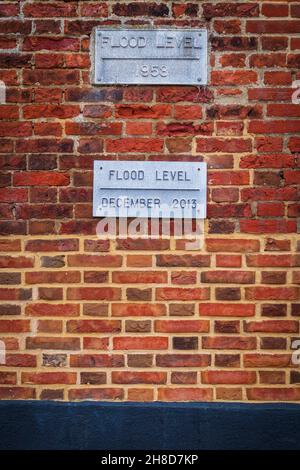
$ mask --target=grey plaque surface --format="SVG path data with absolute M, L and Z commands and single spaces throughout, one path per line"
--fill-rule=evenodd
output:
M 94 66 L 93 80 L 95 84 L 155 84 L 202 85 L 207 83 L 207 31 L 203 29 L 178 29 L 174 30 L 166 29 L 106 29 L 96 28 L 94 35 L 93 68 Z
M 192 162 L 106 161 L 94 161 L 93 204 L 93 216 L 100 217 L 109 217 L 196 218 L 206 218 L 206 186 L 207 172 L 206 163 Z

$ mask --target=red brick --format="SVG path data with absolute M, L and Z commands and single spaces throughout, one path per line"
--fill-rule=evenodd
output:
M 129 135 L 151 135 L 152 133 L 152 123 L 150 122 L 130 122 L 126 123 L 126 134 Z
M 295 133 L 299 132 L 299 121 L 293 120 L 284 120 L 286 121 L 278 120 L 274 121 L 249 121 L 249 132 L 256 134 L 263 134 L 284 133 L 282 134 L 289 133 Z
M 71 239 L 49 240 L 37 239 L 35 240 L 30 240 L 26 243 L 25 247 L 26 251 L 39 252 L 39 251 L 46 252 L 54 252 L 58 251 L 62 252 L 71 251 L 77 251 L 79 247 L 78 239 Z
M 267 3 L 262 5 L 262 10 L 261 10 L 263 15 L 269 17 L 281 17 L 288 16 L 289 7 L 288 4 L 277 4 Z
M 24 7 L 24 13 L 26 17 L 42 18 L 47 17 L 65 17 L 76 16 L 76 7 L 75 2 L 62 4 L 59 2 L 46 3 L 42 2 L 36 2 L 34 3 L 27 3 Z
M 176 17 L 186 16 L 193 17 L 197 16 L 198 12 L 198 5 L 194 3 L 181 4 L 179 3 L 173 3 L 172 8 L 173 15 Z
M 113 348 L 116 350 L 160 350 L 168 348 L 168 337 L 114 337 L 113 340 Z
M 218 136 L 238 136 L 242 135 L 244 127 L 244 123 L 239 121 L 217 121 L 216 124 L 217 132 L 216 132 Z
M 164 267 L 206 267 L 210 266 L 210 256 L 206 255 L 192 255 L 188 254 L 184 255 L 171 255 L 168 254 L 164 255 L 156 255 L 156 262 L 157 266 Z
M 67 290 L 67 299 L 70 300 L 119 300 L 121 297 L 121 291 L 119 288 L 105 287 L 96 287 L 98 288 L 92 287 L 69 287 Z
M 1 203 L 21 202 L 25 202 L 28 201 L 28 190 L 24 188 L 12 188 L 6 187 L 8 188 L 0 188 L 0 199 Z
M 80 255 L 69 255 L 67 259 L 68 259 L 68 265 L 71 267 L 120 267 L 122 264 L 122 257 L 118 255 L 85 255 L 78 254 Z
M 292 137 L 289 139 L 289 143 L 288 146 L 291 152 L 296 152 L 300 151 L 300 137 Z
M 206 247 L 209 252 L 239 252 L 243 253 L 259 251 L 260 245 L 259 240 L 239 239 L 216 239 L 208 238 L 206 241 Z
M 28 320 L 0 320 L 0 332 L 5 333 L 15 332 L 13 333 L 29 332 L 30 330 L 30 321 Z
M 209 332 L 209 321 L 205 320 L 156 320 L 154 324 L 154 330 L 158 332 L 182 333 L 193 332 Z
M 69 389 L 68 396 L 69 400 L 120 400 L 124 398 L 124 393 L 123 389 L 117 388 L 81 388 L 79 389 Z
M 64 173 L 50 172 L 19 172 L 14 175 L 14 184 L 17 186 L 64 186 L 68 185 L 70 180 L 68 175 Z
M 163 17 L 168 16 L 169 12 L 168 6 L 164 4 L 158 4 L 153 2 L 149 2 L 146 4 L 142 2 L 136 2 L 132 3 L 125 4 L 119 3 L 113 4 L 113 13 L 118 16 L 126 16 L 130 17 L 143 16 Z
M 217 336 L 215 337 L 203 337 L 202 341 L 202 345 L 203 349 L 213 349 L 228 350 L 232 349 L 235 350 L 247 350 L 256 349 L 256 338 L 252 337 L 247 337 L 225 336 Z
M 66 338 L 60 337 L 54 337 L 39 336 L 35 337 L 26 337 L 26 349 L 33 350 L 37 349 L 46 350 L 70 350 L 72 351 L 80 349 L 80 338 L 76 338 L 70 337 Z
M 167 380 L 167 376 L 165 372 L 136 372 L 126 371 L 122 372 L 112 371 L 112 383 L 115 384 L 164 384 Z
M 257 81 L 257 72 L 249 70 L 237 71 L 230 71 L 224 70 L 220 71 L 214 70 L 211 75 L 211 81 L 212 85 L 240 85 L 255 84 Z
M 95 367 L 99 368 L 104 367 L 124 367 L 124 356 L 117 354 L 113 355 L 103 354 L 71 354 L 70 359 L 70 366 L 73 367 L 85 367 L 83 368 Z
M 249 33 L 266 34 L 264 33 L 279 34 L 283 34 L 298 33 L 300 26 L 300 21 L 294 20 L 284 20 L 286 21 L 278 20 L 248 20 L 246 24 L 246 32 Z
M 38 69 L 34 70 L 24 70 L 23 74 L 23 78 L 24 84 L 30 85 L 30 84 L 38 82 L 41 85 L 45 86 L 54 85 L 75 84 L 79 83 L 79 72 L 76 70 L 69 70 L 49 69 L 41 70 Z
M 0 384 L 3 385 L 16 385 L 17 381 L 17 376 L 16 372 L 0 372 Z
M 295 104 L 289 104 L 291 105 L 283 104 L 271 104 L 267 105 L 267 116 L 284 117 L 286 116 L 291 117 L 300 117 L 299 105 Z
M 296 225 L 293 221 L 279 220 L 273 219 L 275 220 L 241 220 L 240 225 L 241 232 L 250 233 L 289 233 L 296 232 Z
M 264 50 L 276 51 L 279 50 L 285 50 L 288 46 L 288 38 L 283 36 L 275 36 L 277 37 L 269 36 L 264 36 L 261 38 L 262 48 Z
M 199 87 L 191 87 L 169 86 L 167 87 L 158 88 L 156 92 L 157 102 L 161 102 L 174 103 L 182 102 L 204 103 L 212 101 L 213 97 L 213 93 L 205 87 L 199 90 Z
M 22 383 L 25 384 L 39 384 L 37 385 L 44 384 L 76 384 L 76 373 L 70 372 L 35 372 L 37 373 L 31 372 L 22 372 Z
M 23 51 L 39 51 L 43 50 L 64 51 L 79 51 L 80 45 L 79 39 L 73 38 L 69 38 L 63 37 L 65 38 L 55 37 L 38 37 L 27 37 L 23 44 Z
M 182 388 L 158 388 L 158 400 L 169 401 L 208 401 L 212 400 L 213 396 L 212 389 L 206 388 L 189 388 L 186 387 Z
M 222 202 L 237 202 L 239 198 L 239 189 L 237 188 L 213 188 L 211 192 L 211 197 L 212 201 L 219 203 Z
M 216 257 L 216 266 L 219 267 L 227 267 L 240 268 L 242 260 L 241 255 L 233 255 L 235 254 L 227 255 L 217 254 Z
M 122 138 L 115 140 L 107 139 L 106 150 L 111 153 L 114 152 L 126 153 L 127 152 L 139 153 L 148 152 L 159 152 L 163 150 L 163 140 L 161 139 L 127 138 Z
M 203 384 L 252 384 L 256 383 L 256 372 L 240 371 L 206 371 L 201 373 L 202 381 Z
M 80 271 L 45 271 L 47 272 L 41 271 L 36 272 L 33 271 L 25 273 L 26 284 L 40 284 L 59 283 L 61 284 L 76 283 L 80 282 Z
M 279 371 L 260 371 L 259 374 L 259 380 L 261 384 L 285 384 L 285 372 Z
M 121 322 L 114 320 L 68 320 L 66 327 L 68 333 L 92 333 L 121 332 Z
M 258 286 L 254 287 L 246 287 L 245 291 L 245 295 L 247 300 L 295 300 L 299 299 L 300 290 L 296 287 L 275 287 Z
M 166 315 L 166 306 L 163 304 L 154 303 L 156 304 L 146 304 L 132 303 L 134 304 L 127 303 L 121 304 L 123 303 L 113 303 L 112 306 L 112 316 L 116 317 L 139 316 L 148 316 L 153 317 Z
M 205 152 L 209 153 L 222 152 L 238 153 L 247 152 L 251 151 L 252 147 L 250 139 L 227 139 L 215 138 L 202 138 L 199 140 L 197 140 L 197 152 Z
M 33 268 L 34 264 L 34 259 L 33 257 L 21 256 L 0 256 L 0 268 Z
M 62 333 L 63 325 L 62 321 L 60 320 L 39 320 L 38 323 L 38 330 L 39 332 L 50 333 Z
M 292 79 L 291 72 L 284 72 L 280 71 L 282 72 L 265 72 L 264 77 L 264 83 L 268 85 L 289 85 L 292 83 Z M 287 114 L 280 114 L 279 110 L 280 110 L 281 105 L 279 104 L 275 104 L 273 108 L 268 107 L 268 116 L 284 116 Z M 294 116 L 296 114 L 289 114 L 290 116 Z M 275 114 L 273 114 L 274 112 L 275 110 Z
M 93 17 L 103 18 L 108 16 L 108 5 L 104 2 L 99 2 L 101 3 L 95 2 L 89 2 L 81 5 L 81 9 L 80 11 L 82 16 Z M 72 15 L 67 15 L 70 16 Z
M 91 136 L 100 135 L 120 135 L 122 128 L 122 123 L 117 122 L 115 123 L 106 122 L 102 123 L 102 122 L 97 123 L 91 122 L 66 122 L 66 135 L 87 135 Z
M 190 367 L 188 368 L 195 367 L 205 367 L 211 365 L 211 358 L 209 354 L 157 354 L 156 359 L 156 365 L 160 367 Z
M 165 104 L 159 104 L 151 106 L 149 105 L 143 105 L 131 104 L 125 105 L 117 105 L 116 110 L 116 117 L 120 118 L 124 118 L 129 119 L 127 118 L 140 119 L 155 119 L 163 117 L 170 117 L 172 109 L 171 105 Z
M 284 172 L 284 176 L 286 184 L 299 184 L 300 182 L 300 170 L 285 170 Z
M 271 203 L 258 203 L 257 208 L 257 214 L 258 216 L 267 217 L 275 217 L 284 216 L 284 204 L 282 203 L 277 203 L 273 202 Z
M 290 249 L 290 241 L 288 240 L 282 240 L 271 238 L 267 238 L 265 244 L 265 251 L 289 251 Z
M 247 266 L 254 267 L 287 267 L 292 266 L 292 260 L 291 256 L 285 255 L 272 255 L 259 254 L 255 255 L 247 255 L 246 259 L 247 263 Z
M 138 271 L 129 271 L 123 272 L 112 272 L 112 282 L 116 283 L 127 284 L 133 284 L 137 283 L 148 284 L 156 284 L 167 283 L 167 272 L 151 271 L 142 272 Z
M 3 252 L 14 252 L 21 251 L 21 240 L 17 239 L 9 240 L 11 239 L 2 239 L 4 238 L 0 239 L 0 250 Z
M 300 49 L 300 38 L 291 38 L 291 50 L 298 49 Z
M 211 172 L 211 170 L 208 174 L 208 184 L 213 185 L 248 185 L 249 183 L 249 172 L 247 171 L 242 171 L 218 172 Z
M 151 256 L 145 255 L 127 255 L 127 266 L 130 267 L 151 267 L 152 265 L 152 260 Z
M 195 284 L 197 280 L 197 273 L 194 271 L 189 272 L 183 271 L 177 271 L 171 273 L 171 283 L 173 284 L 184 285 Z
M 57 123 L 35 123 L 34 126 L 34 133 L 35 135 L 44 136 L 55 136 L 60 137 L 62 134 L 62 128 L 61 124 Z
M 296 4 L 296 3 L 291 5 L 291 16 L 293 17 L 300 18 L 300 9 L 299 5 Z
M 109 338 L 100 338 L 88 337 L 84 337 L 83 340 L 83 345 L 84 349 L 107 350 L 108 350 L 109 346 Z
M 166 287 L 162 288 L 156 288 L 156 299 L 159 300 L 208 300 L 210 296 L 209 288 L 181 288 Z
M 14 399 L 18 400 L 31 399 L 35 399 L 36 397 L 36 392 L 34 388 L 24 387 L 1 387 L 0 390 L 0 399 L 5 399 L 10 400 Z
M 236 19 L 231 19 L 233 20 L 215 20 L 213 24 L 214 28 L 215 31 L 220 34 L 237 34 L 241 32 L 241 24 L 240 20 Z
M 183 120 L 188 119 L 186 120 L 197 119 L 201 119 L 202 117 L 202 108 L 198 105 L 176 105 L 174 108 L 175 118 L 178 119 Z
M 179 372 L 172 372 L 171 375 L 171 383 L 174 384 L 197 384 L 197 373 L 195 372 L 181 372 L 177 371 Z
M 258 332 L 279 333 L 297 333 L 299 330 L 299 324 L 297 321 L 289 320 L 270 320 L 266 321 L 254 321 L 244 322 L 244 332 Z
M 37 303 L 35 304 L 28 304 L 25 309 L 26 315 L 33 316 L 48 316 L 50 317 L 55 316 L 70 317 L 79 315 L 79 305 L 75 304 L 57 304 Z
M 30 123 L 26 122 L 22 122 L 18 121 L 18 123 L 13 122 L 9 121 L 1 121 L 0 124 L 0 137 L 27 137 L 32 135 L 32 127 Z
M 209 271 L 201 273 L 201 282 L 208 283 L 222 283 L 222 284 L 226 283 L 249 284 L 253 284 L 255 281 L 255 272 L 245 271 L 231 271 L 222 270 L 218 271 Z
M 25 119 L 34 119 L 44 117 L 57 118 L 62 119 L 69 118 L 77 116 L 80 112 L 79 106 L 69 105 L 60 105 L 62 106 L 46 104 L 48 105 L 29 105 L 23 107 L 23 114 Z
M 292 92 L 290 88 L 269 88 L 265 87 L 263 88 L 253 88 L 248 90 L 248 94 L 249 100 L 272 101 L 291 101 L 291 98 Z
M 249 400 L 268 401 L 298 401 L 300 398 L 300 388 L 281 388 L 283 387 L 269 388 L 258 387 L 256 388 L 251 388 L 247 389 L 247 397 Z
M 255 312 L 255 305 L 251 304 L 233 304 L 211 303 L 207 304 L 203 303 L 199 305 L 199 312 L 200 316 L 215 316 L 245 317 L 254 316 Z
M 248 353 L 244 355 L 244 367 L 259 367 L 268 368 L 268 367 L 272 368 L 277 367 L 283 368 L 289 366 L 291 361 L 291 354 L 262 354 Z

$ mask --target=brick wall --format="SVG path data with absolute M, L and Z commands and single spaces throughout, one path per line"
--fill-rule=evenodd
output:
M 6 344 L 6 362 L 0 369 L 0 399 L 60 399 L 204 401 L 215 400 L 300 401 L 300 369 L 291 363 L 291 341 L 299 335 L 300 244 L 297 227 L 300 206 L 299 201 L 300 104 L 292 104 L 292 82 L 300 78 L 300 7 L 297 1 L 216 2 L 194 1 L 129 2 L 107 1 L 0 1 L 0 79 L 7 84 L 7 102 L 0 106 L 0 158 L 1 174 L 0 339 Z M 94 232 L 98 220 L 92 217 L 92 163 L 94 159 L 206 161 L 209 169 L 208 216 L 203 250 L 187 251 L 182 240 L 99 240 Z M 209 30 L 210 74 L 209 86 L 93 87 L 90 81 L 89 39 L 92 29 L 98 25 L 205 27 Z

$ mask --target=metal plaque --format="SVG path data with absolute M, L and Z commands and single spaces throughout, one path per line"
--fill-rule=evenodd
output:
M 190 162 L 108 161 L 94 161 L 93 206 L 93 216 L 100 217 L 187 218 L 206 218 L 206 176 L 207 172 L 206 163 Z
M 203 29 L 178 29 L 174 30 L 166 29 L 149 30 L 143 29 L 107 29 L 95 28 L 93 61 L 94 67 L 94 84 L 157 84 L 200 85 L 207 84 L 207 31 Z

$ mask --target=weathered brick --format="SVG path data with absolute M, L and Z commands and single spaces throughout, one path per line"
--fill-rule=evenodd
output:
M 299 401 L 299 373 L 292 364 L 291 342 L 298 339 L 300 311 L 300 243 L 296 240 L 299 229 L 300 142 L 298 92 L 292 81 L 300 78 L 299 4 L 295 1 L 197 2 L 192 0 L 116 2 L 38 0 L 22 2 L 12 1 L 0 2 L 1 31 L 0 78 L 6 85 L 6 103 L 0 106 L 0 269 L 0 328 L 6 351 L 6 365 L 0 373 L 0 399 L 147 401 Z M 188 236 L 175 237 L 175 222 L 171 220 L 171 235 L 145 237 L 97 235 L 98 218 L 92 216 L 93 162 L 101 159 L 162 162 L 206 162 L 208 168 L 207 219 L 201 240 L 191 246 Z M 118 28 L 123 24 L 127 27 L 206 28 L 210 31 L 208 86 L 157 85 L 110 85 L 96 88 L 91 81 L 90 37 L 96 26 Z

